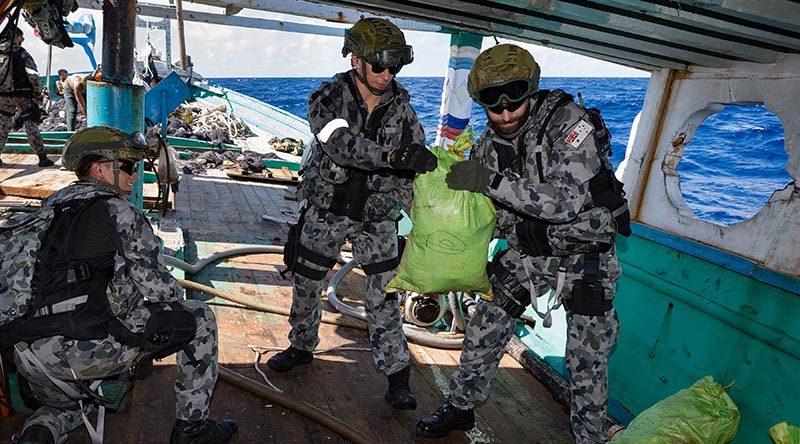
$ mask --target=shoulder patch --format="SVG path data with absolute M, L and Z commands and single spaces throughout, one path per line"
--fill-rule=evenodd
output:
M 569 134 L 568 133 L 563 142 L 576 148 L 580 146 L 587 137 L 594 131 L 594 127 L 590 123 L 585 121 L 586 120 L 581 119 L 572 129 Z

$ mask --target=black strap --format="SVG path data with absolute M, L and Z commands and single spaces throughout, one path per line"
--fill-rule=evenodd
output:
M 400 259 L 400 255 L 391 259 L 371 264 L 361 265 L 362 269 L 366 275 L 373 275 L 386 272 L 395 269 L 399 265 Z

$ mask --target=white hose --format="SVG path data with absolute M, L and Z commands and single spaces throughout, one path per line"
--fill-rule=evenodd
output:
M 189 264 L 172 256 L 164 255 L 165 263 L 183 270 L 191 274 L 196 274 L 210 263 L 227 257 L 254 254 L 279 254 L 283 253 L 284 246 L 262 245 L 249 246 L 237 248 L 216 253 L 193 264 Z M 449 333 L 446 338 L 419 327 L 403 323 L 403 329 L 406 337 L 416 343 L 429 347 L 449 349 L 460 349 L 463 341 L 463 334 L 456 337 Z M 350 306 L 338 299 L 336 295 L 336 287 L 347 273 L 351 271 L 357 264 L 355 260 L 351 260 L 335 273 L 328 286 L 327 295 L 329 301 L 336 310 L 344 314 L 361 320 L 366 321 L 366 315 L 364 311 Z
M 423 328 L 411 324 L 403 323 L 403 329 L 406 337 L 414 342 L 419 344 L 436 348 L 453 349 L 461 349 L 463 341 L 463 334 L 456 337 L 449 334 L 447 338 L 439 337 L 435 334 Z M 344 314 L 361 320 L 366 321 L 366 314 L 364 310 L 353 307 L 345 303 L 338 298 L 336 294 L 336 288 L 346 274 L 350 272 L 357 264 L 355 260 L 351 260 L 335 273 L 331 279 L 327 289 L 327 297 L 332 306 L 338 311 Z

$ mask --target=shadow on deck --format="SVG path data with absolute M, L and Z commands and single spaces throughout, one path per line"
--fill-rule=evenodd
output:
M 370 351 L 342 350 L 346 347 L 369 348 L 367 332 L 328 324 L 321 324 L 319 350 L 330 350 L 316 356 L 313 363 L 283 374 L 272 371 L 264 364 L 273 351 L 264 355 L 260 367 L 270 380 L 292 399 L 309 403 L 335 416 L 376 443 L 570 443 L 567 414 L 546 389 L 512 358 L 504 357 L 488 403 L 476 411 L 476 427 L 468 433 L 456 432 L 438 440 L 415 438 L 414 431 L 416 421 L 439 407 L 444 398 L 450 375 L 457 369 L 459 352 L 435 349 L 410 344 L 413 365 L 411 385 L 418 398 L 417 411 L 400 411 L 390 408 L 383 398 L 387 385 L 385 376 L 375 371 Z M 264 213 L 276 218 L 292 218 L 296 203 L 283 199 L 285 186 L 233 181 L 210 176 L 184 176 L 177 198 L 176 218 L 180 218 L 186 240 L 186 259 L 190 262 L 242 244 L 283 244 L 287 231 L 286 225 L 261 219 Z M 234 418 L 240 423 L 236 443 L 338 443 L 347 441 L 330 430 L 293 412 L 268 402 L 219 380 L 211 407 L 211 418 Z M 157 362 L 153 375 L 137 382 L 123 411 L 106 417 L 106 443 L 167 443 L 174 418 L 174 357 Z M 257 355 L 249 346 L 286 348 L 289 326 L 286 317 L 246 309 L 217 298 L 208 300 L 216 313 L 219 326 L 220 364 L 259 382 L 264 381 L 253 366 Z M 233 258 L 210 265 L 190 279 L 224 291 L 244 295 L 256 302 L 283 307 L 291 305 L 291 283 L 280 278 L 281 255 L 260 254 Z M 336 294 L 355 305 L 363 292 L 364 278 L 358 271 L 345 277 Z M 2 421 L 1 441 L 20 428 L 23 418 L 19 415 Z M 89 443 L 87 432 L 81 428 L 72 434 L 69 443 Z M 189 293 L 193 297 L 208 299 L 207 295 Z M 324 300 L 324 309 L 330 310 L 329 304 Z

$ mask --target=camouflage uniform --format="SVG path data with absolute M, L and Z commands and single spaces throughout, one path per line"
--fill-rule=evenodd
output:
M 173 309 L 168 303 L 176 303 L 194 314 L 197 324 L 196 336 L 188 345 L 198 365 L 193 365 L 184 350 L 177 353 L 176 406 L 176 418 L 186 420 L 201 420 L 207 417 L 213 388 L 218 375 L 217 358 L 217 328 L 214 314 L 205 303 L 195 300 L 183 300 L 183 289 L 166 269 L 160 251 L 160 243 L 146 219 L 126 199 L 114 197 L 108 200 L 110 215 L 120 236 L 123 251 L 117 251 L 114 260 L 114 276 L 108 286 L 109 305 L 113 314 L 133 333 L 142 333 L 153 308 Z M 77 341 L 58 336 L 33 341 L 29 348 L 55 377 L 74 386 L 72 370 L 79 379 L 89 382 L 127 371 L 142 354 L 140 349 L 120 344 L 111 336 L 99 340 Z M 20 374 L 27 379 L 36 398 L 43 405 L 26 421 L 25 428 L 39 424 L 48 428 L 56 438 L 57 443 L 66 442 L 69 432 L 82 424 L 81 413 L 75 401 L 70 399 L 43 374 L 22 364 L 18 351 L 14 355 Z M 111 188 L 96 181 L 83 180 L 66 187 L 49 198 L 47 204 L 85 198 L 112 192 Z
M 309 205 L 300 239 L 301 245 L 326 258 L 336 258 L 347 239 L 352 243 L 354 257 L 362 267 L 396 261 L 398 253 L 396 221 L 401 218 L 401 210 L 410 206 L 412 176 L 400 174 L 390 169 L 389 154 L 403 143 L 415 142 L 424 145 L 425 138 L 422 127 L 409 103 L 408 92 L 393 81 L 370 116 L 380 115 L 379 108 L 387 107 L 373 140 L 364 136 L 367 114 L 367 108 L 362 98 L 347 86 L 345 75 L 355 84 L 354 70 L 337 75 L 310 95 L 308 116 L 312 132 L 318 136 L 310 148 L 310 157 L 304 165 L 302 193 Z M 396 272 L 396 262 L 390 268 L 374 274 L 367 272 L 366 309 L 374 362 L 379 371 L 389 375 L 408 366 L 409 354 L 403 331 L 399 303 L 395 295 L 386 296 L 384 289 Z M 295 273 L 289 339 L 294 348 L 312 352 L 319 342 L 318 331 L 321 313 L 320 296 L 323 282 Z M 334 201 L 334 185 L 344 183 L 350 175 L 349 168 L 367 172 L 366 187 L 373 192 L 368 198 L 360 220 L 354 220 L 347 216 L 337 216 L 329 211 Z M 298 262 L 314 270 L 327 270 L 300 256 Z M 319 136 L 330 128 L 333 121 L 344 125 L 324 137 Z
M 535 107 L 536 98 L 529 99 L 529 116 L 520 134 L 512 141 L 502 138 L 489 125 L 477 142 L 473 158 L 494 172 L 484 193 L 496 202 L 497 215 L 496 237 L 507 239 L 510 249 L 501 259 L 503 266 L 536 298 L 555 288 L 559 266 L 566 269 L 564 286 L 561 295 L 568 305 L 574 282 L 583 278 L 585 255 L 574 239 L 612 243 L 616 229 L 610 211 L 602 206 L 583 210 L 591 200 L 587 182 L 605 165 L 612 166 L 606 156 L 600 156 L 593 137 L 587 136 L 576 148 L 565 140 L 585 116 L 585 111 L 573 102 L 557 105 L 564 92 L 557 90 L 545 94 L 540 108 Z M 567 309 L 568 337 L 566 353 L 567 368 L 571 376 L 571 426 L 577 443 L 606 442 L 607 380 L 608 356 L 618 337 L 620 323 L 613 308 L 604 316 L 584 316 Z M 502 309 L 488 300 L 480 300 L 473 315 L 468 322 L 460 366 L 450 382 L 450 403 L 462 409 L 469 409 L 486 401 L 505 346 L 513 333 L 514 320 Z M 555 256 L 528 256 L 523 253 L 514 228 L 524 217 L 556 223 L 548 229 L 548 238 Z M 600 253 L 598 278 L 608 300 L 613 297 L 620 269 L 613 246 L 608 252 Z M 517 154 L 524 144 L 526 154 L 520 174 L 509 169 L 501 170 L 497 146 L 507 147 Z M 548 124 L 542 146 L 537 148 L 536 139 L 546 115 L 555 107 L 559 107 Z M 540 180 L 536 154 L 541 156 L 544 182 Z
M 6 86 L 0 94 L 0 152 L 5 147 L 15 114 L 30 114 L 33 106 L 37 106 L 34 102 L 34 98 L 41 97 L 42 87 L 35 62 L 28 52 L 20 46 L 14 46 L 13 50 L 20 59 L 24 61 L 25 68 L 31 87 L 18 89 L 13 86 L 13 79 L 7 79 L 3 82 Z M 25 117 L 24 126 L 29 144 L 36 154 L 45 154 L 44 143 L 39 130 L 38 124 Z M 10 68 L 6 74 L 9 78 L 14 76 Z

